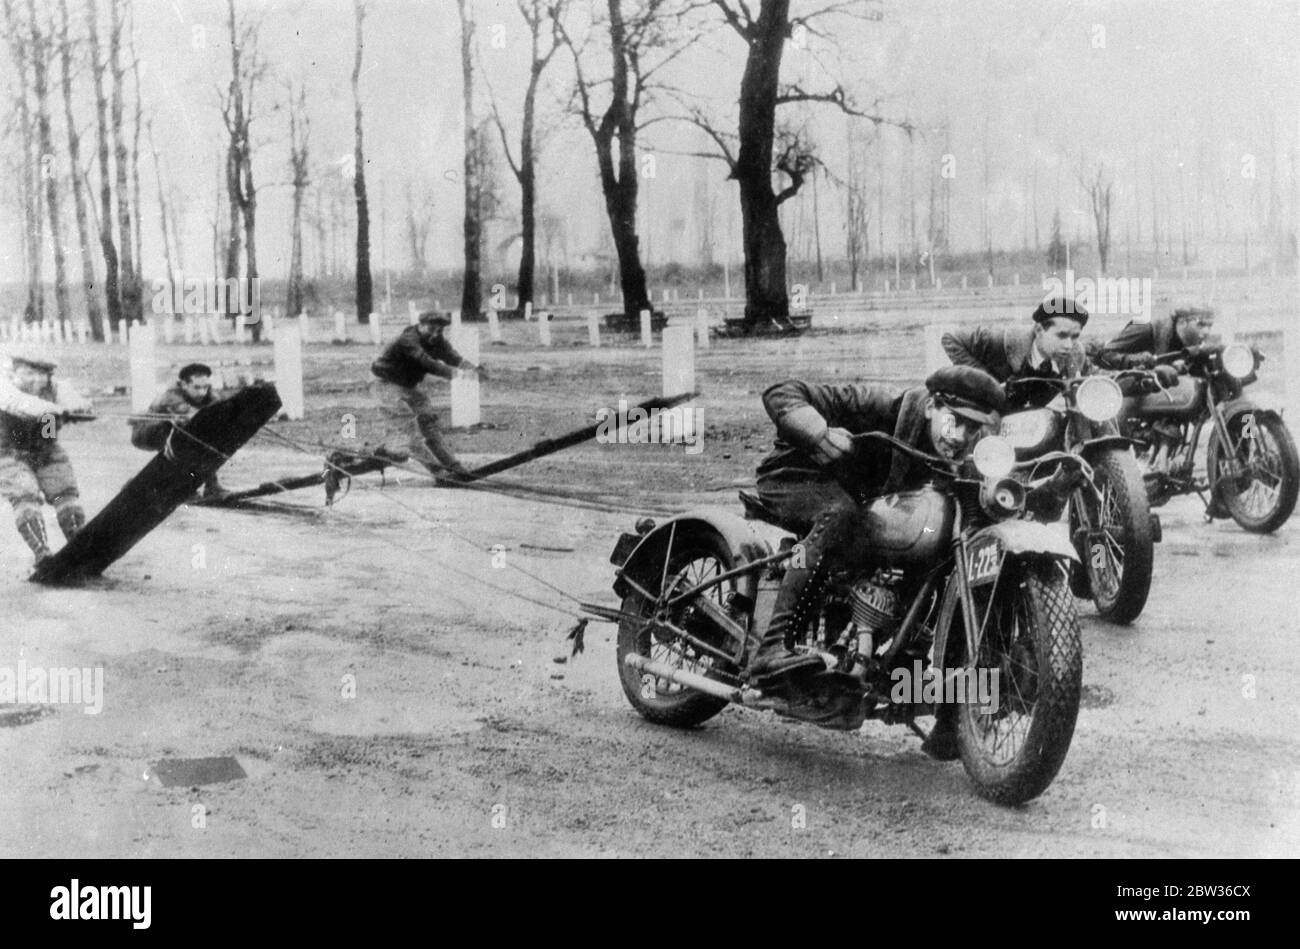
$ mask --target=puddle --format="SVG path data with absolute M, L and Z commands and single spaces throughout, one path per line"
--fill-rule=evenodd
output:
M 150 765 L 148 771 L 149 778 L 156 781 L 163 787 L 191 787 L 243 779 L 248 776 L 236 758 L 230 757 L 211 757 L 188 759 L 163 759 Z

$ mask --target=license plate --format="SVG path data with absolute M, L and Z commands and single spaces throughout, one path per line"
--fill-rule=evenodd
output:
M 968 549 L 968 582 L 971 587 L 991 582 L 998 576 L 1001 564 L 1001 554 L 1000 543 L 996 537 L 986 536 L 974 542 Z

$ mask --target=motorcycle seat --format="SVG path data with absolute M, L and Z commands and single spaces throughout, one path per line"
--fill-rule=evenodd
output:
M 757 495 L 741 489 L 738 493 L 742 506 L 745 518 L 749 520 L 759 520 L 780 527 L 784 527 L 777 513 L 765 504 Z

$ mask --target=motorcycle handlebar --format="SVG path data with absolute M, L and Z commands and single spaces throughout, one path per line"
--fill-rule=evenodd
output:
M 891 449 L 900 451 L 936 469 L 945 474 L 954 474 L 953 467 L 949 462 L 937 456 L 930 455 L 885 433 L 879 432 L 869 432 L 852 436 L 853 448 L 855 454 L 867 440 L 877 440 L 885 442 Z

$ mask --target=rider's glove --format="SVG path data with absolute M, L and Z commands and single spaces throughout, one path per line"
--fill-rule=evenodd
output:
M 1179 373 L 1177 369 L 1171 365 L 1160 365 L 1155 368 L 1155 375 L 1160 385 L 1164 388 L 1169 388 L 1177 385 Z
M 814 459 L 824 465 L 832 464 L 851 451 L 853 446 L 851 433 L 842 428 L 828 428 L 814 448 L 813 453 Z
M 1155 366 L 1156 362 L 1155 356 L 1151 353 L 1142 353 L 1133 355 L 1129 359 L 1130 368 L 1149 369 Z

